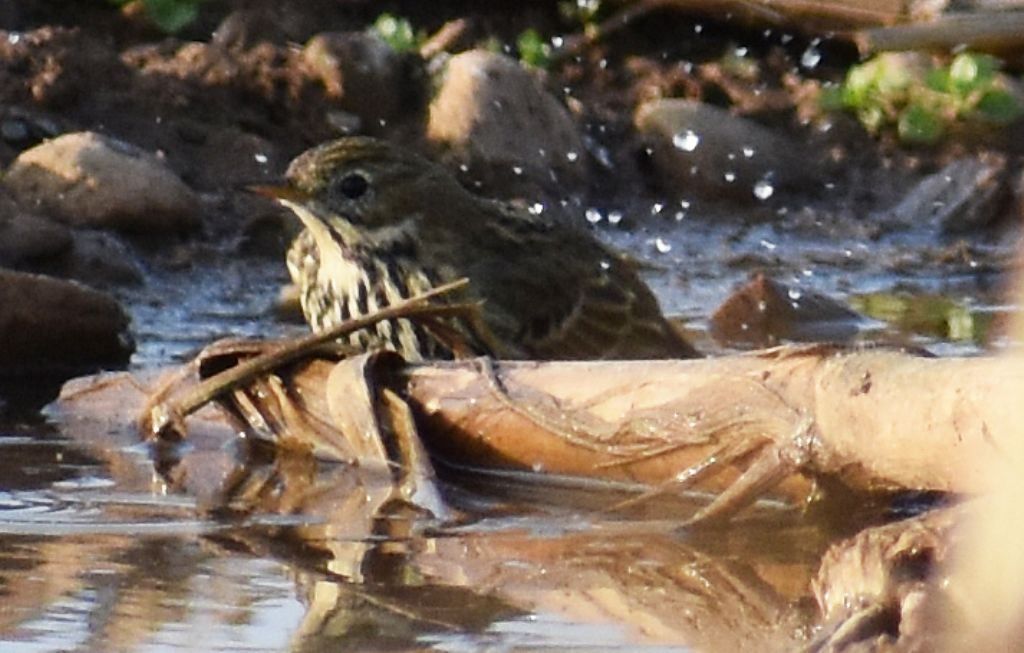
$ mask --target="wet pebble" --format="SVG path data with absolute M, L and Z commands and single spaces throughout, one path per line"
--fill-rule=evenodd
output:
M 139 232 L 183 231 L 198 223 L 198 199 L 192 191 L 156 157 L 130 145 L 93 132 L 77 132 L 63 135 L 21 153 L 4 175 L 4 184 L 22 205 L 45 212 L 71 225 Z
M 821 164 L 798 144 L 751 120 L 734 115 L 718 107 L 684 99 L 661 99 L 642 105 L 636 112 L 635 123 L 647 144 L 656 175 L 667 192 L 682 197 L 723 197 L 755 203 L 779 197 L 779 188 L 813 188 L 821 183 Z
M 429 107 L 428 138 L 446 152 L 467 181 L 478 182 L 481 190 L 509 197 L 529 197 L 545 191 L 557 197 L 585 183 L 587 172 L 582 140 L 567 109 L 548 92 L 534 74 L 509 57 L 482 50 L 472 50 L 452 57 L 443 71 L 438 90 Z
M 962 233 L 983 227 L 997 219 L 1008 206 L 1010 184 L 1006 156 L 995 152 L 984 152 L 979 154 L 955 159 L 939 171 L 923 178 L 906 193 L 896 206 L 878 212 L 875 217 L 879 222 L 893 226 L 910 227 L 921 225 L 933 225 L 947 233 Z
M 857 313 L 841 303 L 818 293 L 791 286 L 787 286 L 757 272 L 748 283 L 734 291 L 719 307 L 710 318 L 711 334 L 719 343 L 729 346 L 743 346 L 766 347 L 785 341 L 815 342 L 819 341 L 842 342 L 855 336 L 858 332 L 861 319 Z
M 116 301 L 107 295 L 74 282 L 28 273 L 0 269 L 0 343 L 0 372 L 7 376 L 29 374 L 33 375 L 72 374 L 105 366 L 120 365 L 126 362 L 133 348 L 127 333 L 128 318 Z
M 410 72 L 411 64 L 408 56 L 397 52 L 375 35 L 362 32 L 325 32 L 312 37 L 303 49 L 302 58 L 312 76 L 321 80 L 329 96 L 338 103 L 341 110 L 360 119 L 361 124 L 354 127 L 373 131 L 383 121 L 387 123 L 409 107 L 407 100 L 414 99 L 415 93 L 410 93 L 412 83 Z M 350 124 L 348 131 L 355 131 Z
M 22 210 L 6 193 L 0 193 L 0 266 L 5 267 L 23 266 L 37 260 L 56 256 L 68 250 L 72 243 L 71 230 L 66 226 L 40 215 Z

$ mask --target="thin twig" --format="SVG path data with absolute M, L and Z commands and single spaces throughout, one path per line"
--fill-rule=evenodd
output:
M 434 288 L 427 292 L 391 305 L 368 315 L 347 320 L 325 331 L 309 334 L 289 345 L 278 348 L 245 361 L 204 380 L 191 388 L 180 398 L 153 406 L 143 417 L 141 422 L 151 437 L 162 437 L 169 427 L 180 423 L 183 418 L 197 410 L 214 398 L 247 382 L 253 378 L 296 360 L 327 343 L 354 332 L 385 320 L 429 316 L 443 316 L 464 313 L 476 304 L 433 304 L 429 301 L 465 287 L 469 281 L 464 278 Z

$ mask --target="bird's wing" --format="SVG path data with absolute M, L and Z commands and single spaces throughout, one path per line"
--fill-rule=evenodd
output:
M 553 283 L 547 290 L 563 299 L 564 310 L 535 317 L 525 325 L 522 340 L 523 347 L 531 357 L 576 359 L 687 358 L 700 356 L 684 338 L 679 330 L 662 315 L 656 299 L 625 259 L 612 254 L 601 262 L 602 268 L 591 275 L 567 279 L 565 284 Z

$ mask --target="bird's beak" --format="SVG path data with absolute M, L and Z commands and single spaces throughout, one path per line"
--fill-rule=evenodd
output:
M 309 194 L 290 185 L 264 185 L 260 184 L 247 186 L 247 190 L 261 196 L 281 202 L 289 201 L 296 203 L 304 202 L 310 198 Z

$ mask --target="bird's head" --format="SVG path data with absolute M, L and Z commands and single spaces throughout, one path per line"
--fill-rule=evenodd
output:
M 304 152 L 291 163 L 286 172 L 287 188 L 278 198 L 306 206 L 315 213 L 342 217 L 356 227 L 371 230 L 392 226 L 419 217 L 432 204 L 444 205 L 465 192 L 446 169 L 412 152 L 379 140 L 367 137 L 347 137 L 325 143 Z

